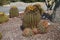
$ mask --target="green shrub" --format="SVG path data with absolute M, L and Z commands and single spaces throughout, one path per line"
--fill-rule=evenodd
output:
M 18 17 L 19 15 L 19 11 L 17 7 L 16 6 L 12 6 L 14 7 L 11 7 L 9 14 L 10 12 L 10 18 L 14 17 Z
M 32 28 L 37 27 L 37 25 L 40 21 L 41 18 L 39 17 L 41 17 L 40 14 L 39 10 L 38 10 L 35 6 L 31 5 L 27 7 L 26 8 L 26 9 L 24 13 L 23 22 L 23 26 L 26 27 Z
M 2 12 L 0 12 L 0 23 L 2 23 L 8 21 L 8 16 L 6 15 Z
M 8 0 L 0 0 L 0 6 L 7 4 Z

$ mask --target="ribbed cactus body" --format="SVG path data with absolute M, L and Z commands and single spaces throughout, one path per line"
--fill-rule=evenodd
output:
M 10 18 L 19 16 L 19 11 L 17 7 L 13 6 L 12 8 L 11 6 L 10 13 Z
M 35 10 L 30 10 L 26 12 L 25 13 L 23 19 L 23 23 L 24 27 L 27 27 L 32 28 L 37 27 L 37 25 L 40 21 L 40 17 L 39 10 L 33 9 Z

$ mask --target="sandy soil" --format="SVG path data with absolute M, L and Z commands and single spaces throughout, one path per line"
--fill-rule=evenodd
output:
M 9 21 L 5 23 L 0 24 L 0 32 L 2 32 L 3 36 L 2 40 L 60 40 L 60 27 L 59 23 L 51 23 L 54 25 L 49 26 L 48 31 L 47 33 L 43 34 L 38 34 L 34 36 L 30 37 L 26 37 L 22 36 L 22 32 L 20 28 L 21 24 L 22 26 L 22 21 L 20 17 L 16 18 L 17 17 L 13 18 L 9 18 Z

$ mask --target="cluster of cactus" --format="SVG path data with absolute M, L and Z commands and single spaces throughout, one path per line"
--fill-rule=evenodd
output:
M 17 7 L 16 6 L 12 6 L 9 13 L 10 13 L 10 18 L 14 17 L 18 17 L 19 15 L 19 11 Z
M 8 21 L 8 17 L 7 14 L 6 16 L 4 12 L 0 12 L 0 23 L 2 23 Z
M 24 16 L 23 16 L 23 24 L 22 24 L 23 26 L 22 27 L 26 28 L 23 30 L 24 35 L 29 35 L 33 33 L 33 34 L 37 34 L 37 33 L 45 33 L 47 31 L 48 22 L 47 21 L 41 21 L 41 15 L 42 15 L 43 11 L 41 7 L 39 7 L 40 5 L 39 4 L 38 5 L 36 4 L 35 5 L 30 5 L 26 7 L 26 10 L 25 9 Z M 30 30 L 28 31 L 27 29 L 26 31 L 28 31 L 28 32 L 24 33 L 25 32 L 25 30 L 27 27 L 28 29 L 31 29 L 32 31 L 30 31 Z M 33 32 L 29 34 L 28 32 L 30 31 L 30 32 Z M 27 34 L 26 34 L 27 33 Z
M 25 10 L 25 13 L 23 19 L 23 26 L 26 27 L 32 28 L 37 27 L 37 25 L 40 21 L 41 18 L 39 17 L 41 17 L 39 12 L 40 11 L 36 9 L 38 8 L 34 7 L 36 6 L 30 5 L 26 8 L 28 11 Z

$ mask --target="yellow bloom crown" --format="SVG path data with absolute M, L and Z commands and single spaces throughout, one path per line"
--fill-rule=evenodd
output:
M 29 10 L 34 10 L 35 8 L 35 7 L 31 5 L 29 6 L 28 7 Z

